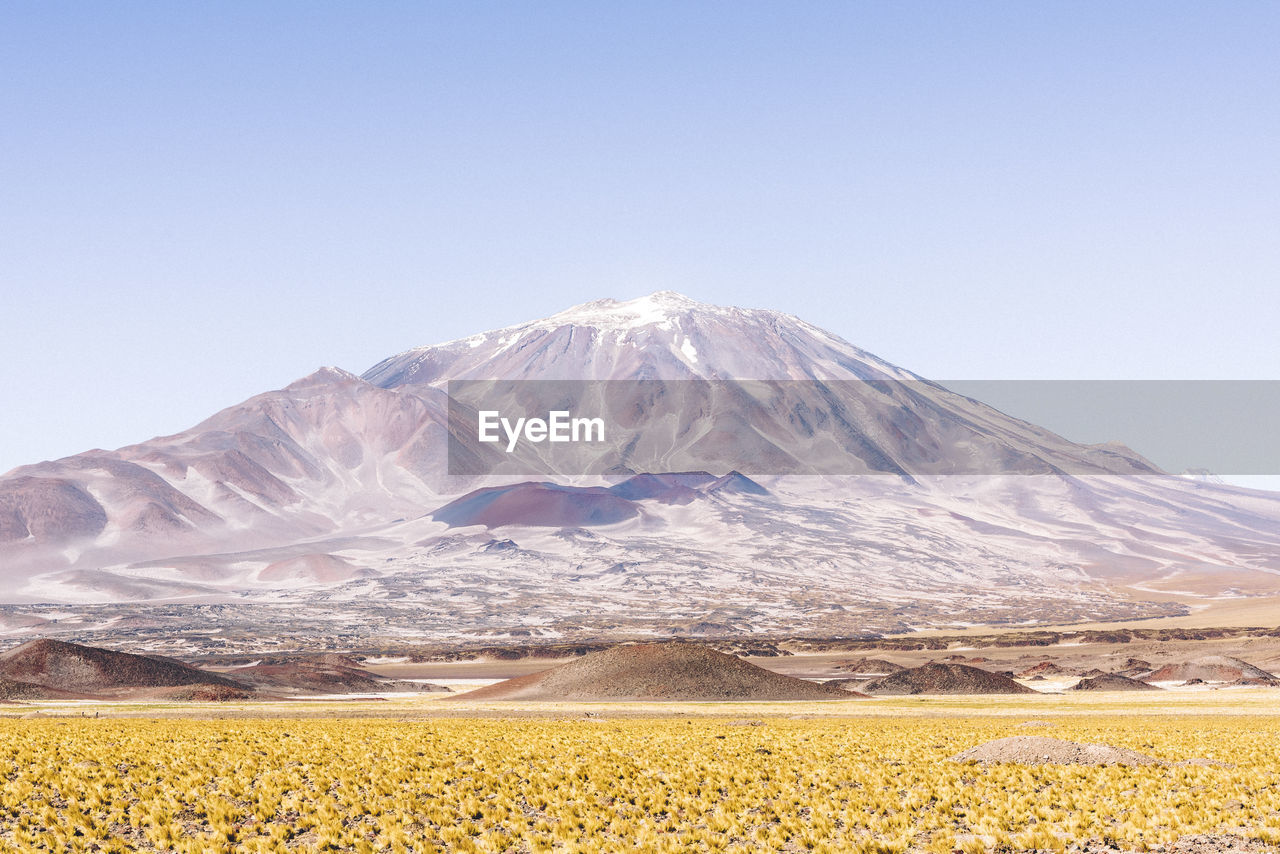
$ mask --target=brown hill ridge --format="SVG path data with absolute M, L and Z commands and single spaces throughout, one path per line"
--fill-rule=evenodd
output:
M 1082 678 L 1077 684 L 1069 689 L 1075 691 L 1139 691 L 1162 690 L 1157 686 L 1118 674 L 1102 674 L 1095 676 Z
M 868 658 L 859 658 L 859 659 L 842 662 L 836 665 L 835 670 L 865 676 L 883 676 L 906 669 L 904 665 L 898 664 L 884 659 Z
M 173 659 L 132 654 L 46 639 L 35 639 L 0 654 L 0 678 L 47 689 L 40 696 L 50 697 L 52 692 L 68 692 L 81 695 L 109 693 L 129 690 L 201 685 L 240 688 L 244 687 L 222 676 L 204 671 Z
M 227 676 L 260 690 L 296 695 L 303 694 L 367 694 L 414 691 L 427 692 L 438 692 L 449 690 L 434 684 L 399 681 L 373 673 L 361 667 L 358 661 L 342 655 L 327 654 L 312 658 L 293 660 L 270 660 L 226 672 Z
M 1145 682 L 1201 680 L 1205 682 L 1240 682 L 1257 685 L 1280 685 L 1280 681 L 1274 675 L 1240 659 L 1228 656 L 1214 655 L 1199 658 L 1191 661 L 1167 664 L 1143 677 Z
M 862 689 L 865 693 L 877 695 L 952 694 L 978 695 L 985 694 L 1030 694 L 1036 691 L 1019 684 L 1009 677 L 972 666 L 954 663 L 931 662 L 919 667 L 894 673 L 866 684 Z
M 741 659 L 694 644 L 672 643 L 623 644 L 541 672 L 518 677 L 462 694 L 457 699 L 472 700 L 599 701 L 741 701 L 846 700 L 860 696 L 846 690 L 785 676 L 756 666 Z
M 1046 678 L 1056 676 L 1073 675 L 1073 671 L 1063 667 L 1055 662 L 1046 660 L 1017 673 L 1018 678 L 1030 679 L 1038 676 Z

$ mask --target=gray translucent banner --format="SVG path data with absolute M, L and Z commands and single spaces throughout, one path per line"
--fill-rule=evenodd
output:
M 1213 473 L 1219 475 L 1280 475 L 1280 381 L 955 381 L 940 383 L 918 380 L 811 381 L 720 380 L 518 381 L 467 380 L 449 382 L 448 472 L 455 475 L 603 475 L 675 471 L 741 472 L 748 475 L 847 474 L 940 475 Z

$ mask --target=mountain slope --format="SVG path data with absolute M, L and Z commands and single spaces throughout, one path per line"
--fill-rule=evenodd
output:
M 447 488 L 442 454 L 447 416 L 441 392 L 384 391 L 340 370 L 323 369 L 279 391 L 265 393 L 221 412 L 185 432 L 108 452 L 93 451 L 56 461 L 21 467 L 0 478 L 0 557 L 10 584 L 20 576 L 67 568 L 79 573 L 65 577 L 88 598 L 148 599 L 208 594 L 227 587 L 253 585 L 256 576 L 229 570 L 225 561 L 189 558 L 265 548 L 286 548 L 275 560 L 317 552 L 317 548 L 289 550 L 293 544 L 418 514 Z M 165 556 L 188 557 L 175 571 L 141 573 L 128 580 L 99 572 L 102 567 L 124 565 Z M 0 595 L 17 593 L 0 585 Z

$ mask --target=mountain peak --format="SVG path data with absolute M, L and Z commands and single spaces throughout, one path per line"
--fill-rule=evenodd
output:
M 326 386 L 336 382 L 361 382 L 359 377 L 343 369 L 331 366 L 325 366 L 287 385 L 284 390 L 298 390 L 314 386 Z
M 667 289 L 625 301 L 609 298 L 583 303 L 549 316 L 428 347 L 415 348 L 384 360 L 362 374 L 364 380 L 385 388 L 408 384 L 430 384 L 452 379 L 628 379 L 632 378 L 847 379 L 913 376 L 786 312 L 705 304 Z
M 548 322 L 558 321 L 573 322 L 604 322 L 613 325 L 626 325 L 637 326 L 663 322 L 674 315 L 698 310 L 725 311 L 718 307 L 706 305 L 669 289 L 633 299 L 624 301 L 609 298 L 587 302 L 558 313 L 547 318 Z
M 678 324 L 679 318 L 692 315 L 711 316 L 723 316 L 758 313 L 738 308 L 724 307 L 703 303 L 673 291 L 665 290 L 628 300 L 609 298 L 594 300 L 574 306 L 539 320 L 508 328 L 512 330 L 534 328 L 552 329 L 562 326 L 594 327 L 603 330 L 623 332 L 649 326 L 667 330 Z

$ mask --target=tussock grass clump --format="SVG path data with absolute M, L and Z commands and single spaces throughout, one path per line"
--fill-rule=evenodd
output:
M 1280 746 L 1270 717 L 1077 717 L 1056 718 L 1054 736 L 1146 754 L 1159 763 L 1098 765 L 952 762 L 949 758 L 974 745 L 1015 735 L 1019 724 L 1006 718 L 763 719 L 757 727 L 718 719 L 512 720 L 458 718 L 410 722 L 362 719 L 250 720 L 0 719 L 0 850 L 18 852 L 397 852 L 847 852 L 1062 851 L 1076 841 L 1140 851 L 1202 834 L 1232 834 L 1267 843 L 1280 842 Z

